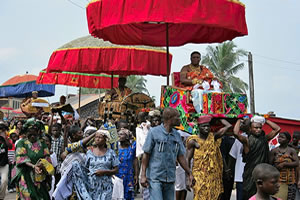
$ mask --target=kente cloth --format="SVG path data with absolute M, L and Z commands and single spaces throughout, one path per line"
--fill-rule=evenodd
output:
M 211 71 L 207 68 L 205 66 L 201 65 L 199 67 L 195 68 L 190 64 L 190 65 L 183 66 L 183 68 L 186 67 L 188 68 L 188 70 L 186 74 L 186 78 L 190 80 L 196 79 L 200 80 L 205 80 L 209 82 L 209 84 L 214 77 L 214 76 Z M 180 81 L 179 87 L 185 88 L 191 90 L 194 88 L 191 86 L 187 86 L 183 84 Z
M 187 140 L 187 144 L 191 140 L 195 140 L 200 146 L 199 150 L 195 148 L 194 152 L 192 173 L 196 181 L 196 183 L 193 188 L 194 192 L 194 200 L 199 200 L 218 199 L 220 194 L 223 192 L 222 178 L 223 164 L 222 158 L 220 150 L 221 139 L 215 140 L 213 132 L 209 134 L 206 140 L 200 139 L 198 135 L 191 135 Z
M 296 196 L 296 188 L 294 187 L 296 182 L 296 175 L 295 168 L 283 168 L 279 170 L 280 172 L 280 179 L 279 177 L 280 184 L 280 188 L 278 192 L 275 196 L 278 197 L 283 200 L 294 200 Z M 288 163 L 293 162 L 292 157 L 291 155 L 285 154 L 277 154 L 275 159 L 275 163 L 281 163 L 286 162 Z
M 295 168 L 283 168 L 279 170 L 280 172 L 280 176 L 279 180 L 281 183 L 292 184 L 296 183 L 296 175 Z M 286 154 L 282 154 L 284 155 L 277 155 L 275 161 L 275 163 L 281 163 L 286 162 L 288 163 L 293 162 L 292 157 L 293 156 Z
M 246 94 L 234 93 L 227 93 L 211 92 L 209 93 L 204 93 L 203 96 L 203 113 L 208 114 L 225 114 L 227 115 L 234 114 L 238 115 L 247 113 L 247 108 L 248 104 L 247 100 L 247 96 Z
M 256 186 L 254 180 L 252 176 L 252 173 L 256 165 L 260 164 L 261 163 L 268 163 L 269 161 L 269 149 L 267 137 L 266 137 L 264 132 L 263 132 L 258 136 L 256 136 L 252 134 L 250 134 L 248 138 L 249 146 L 249 151 L 247 154 L 243 153 L 243 162 L 245 162 L 246 163 L 244 168 L 243 181 L 243 195 L 244 195 L 243 199 L 247 199 L 247 200 L 256 193 Z
M 27 166 L 25 163 L 29 162 L 35 165 L 40 159 L 44 159 L 51 164 L 50 154 L 47 145 L 42 141 L 38 140 L 34 143 L 32 143 L 27 139 L 21 139 L 18 143 L 16 147 L 16 175 L 13 179 L 16 183 L 17 199 L 22 200 L 50 200 L 48 191 L 51 186 L 51 176 L 45 173 L 46 178 L 40 181 L 36 181 L 37 175 L 32 167 Z
M 193 80 L 195 78 L 199 80 L 202 79 L 202 80 L 211 81 L 212 78 L 214 78 L 214 76 L 211 71 L 207 68 L 203 66 L 200 66 L 201 70 L 202 71 L 196 71 L 198 70 L 188 72 L 187 75 L 187 79 L 189 79 Z

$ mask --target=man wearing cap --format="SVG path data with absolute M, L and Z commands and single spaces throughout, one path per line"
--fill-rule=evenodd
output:
M 246 163 L 244 168 L 243 179 L 243 199 L 247 200 L 256 193 L 256 186 L 252 176 L 252 173 L 255 166 L 261 163 L 269 163 L 269 149 L 268 142 L 271 140 L 280 132 L 281 128 L 275 123 L 260 116 L 255 116 L 251 118 L 250 131 L 248 137 L 243 136 L 239 134 L 240 130 L 241 119 L 238 120 L 234 128 L 234 135 L 243 145 L 243 161 Z M 270 126 L 272 130 L 269 134 L 265 134 L 265 132 L 261 129 L 264 123 Z
M 222 140 L 220 139 L 228 130 L 232 125 L 224 119 L 220 120 L 224 127 L 220 129 L 216 132 L 211 132 L 210 124 L 212 117 L 209 115 L 198 117 L 199 134 L 190 136 L 187 140 L 187 151 L 188 162 L 190 165 L 192 157 L 194 159 L 192 172 L 196 182 L 193 187 L 194 191 L 194 200 L 218 199 L 221 193 L 223 192 L 222 177 L 223 166 L 222 161 L 222 156 L 219 148 Z
M 142 160 L 142 167 L 141 178 L 140 182 L 143 187 L 149 187 L 151 200 L 175 200 L 175 189 L 174 185 L 176 177 L 175 175 L 176 165 L 177 160 L 187 174 L 189 178 L 189 183 L 192 183 L 193 177 L 187 164 L 185 157 L 185 151 L 183 143 L 180 134 L 173 127 L 180 125 L 180 117 L 179 113 L 176 109 L 168 107 L 164 109 L 163 115 L 163 119 L 164 123 L 158 126 L 154 127 L 150 129 L 146 138 L 143 148 L 144 154 Z

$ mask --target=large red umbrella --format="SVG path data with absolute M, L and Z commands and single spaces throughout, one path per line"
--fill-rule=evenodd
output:
M 240 36 L 248 35 L 245 17 L 245 8 L 243 4 L 236 0 L 143 0 L 93 0 L 87 7 L 87 16 L 89 31 L 92 35 L 117 44 L 138 45 L 167 46 L 167 55 L 169 52 L 169 46 L 179 46 L 188 43 L 205 43 L 222 42 Z M 170 74 L 168 58 L 167 59 L 167 75 Z
M 169 30 L 169 46 L 179 46 L 188 43 L 205 43 L 222 42 L 227 40 L 231 40 L 236 37 L 247 35 L 247 28 L 245 18 L 245 8 L 243 4 L 237 0 L 142 0 L 97 0 L 91 2 L 87 7 L 87 16 L 89 31 L 92 35 L 117 44 L 162 46 L 166 46 L 166 23 Z
M 144 75 L 148 74 L 153 75 L 161 75 L 166 76 L 168 73 L 165 67 L 166 57 L 169 59 L 169 64 L 171 64 L 172 55 L 166 56 L 165 49 L 159 47 L 141 46 L 134 46 L 116 45 L 91 36 L 87 36 L 72 41 L 66 44 L 52 53 L 47 68 L 47 72 L 61 72 L 65 71 L 95 74 L 104 73 L 119 75 Z

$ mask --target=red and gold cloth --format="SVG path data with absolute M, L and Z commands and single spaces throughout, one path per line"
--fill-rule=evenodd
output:
M 108 89 L 112 87 L 111 84 L 111 75 L 105 74 L 91 74 L 83 73 L 69 72 L 65 71 L 60 73 L 47 73 L 46 70 L 42 70 L 39 75 L 40 76 L 36 79 L 37 84 L 52 84 L 65 85 L 77 87 L 96 88 Z M 118 85 L 118 76 L 114 75 L 116 76 L 113 76 L 113 87 L 119 86 Z
M 97 0 L 92 2 L 86 7 L 88 26 L 90 34 L 96 37 L 104 39 L 116 44 L 124 44 L 160 46 L 166 46 L 166 27 L 168 23 L 169 35 L 169 46 L 180 46 L 189 43 L 219 43 L 227 40 L 231 40 L 236 37 L 243 36 L 248 34 L 245 16 L 245 6 L 240 2 L 236 0 L 166 0 Z
M 104 73 L 120 75 L 158 75 L 167 76 L 167 68 L 165 67 L 166 61 L 166 52 L 163 50 L 158 50 L 143 48 L 123 47 L 99 47 L 95 48 L 91 47 L 85 48 L 81 48 L 63 49 L 55 51 L 51 56 L 47 68 L 47 72 L 60 72 L 65 71 L 96 74 L 99 73 Z M 172 56 L 169 54 L 170 60 L 169 62 L 171 67 Z

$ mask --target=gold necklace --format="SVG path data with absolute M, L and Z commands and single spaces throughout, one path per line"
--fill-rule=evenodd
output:
M 199 71 L 200 73 L 201 69 L 200 65 L 196 67 L 191 64 L 190 65 L 190 70 L 193 71 Z

